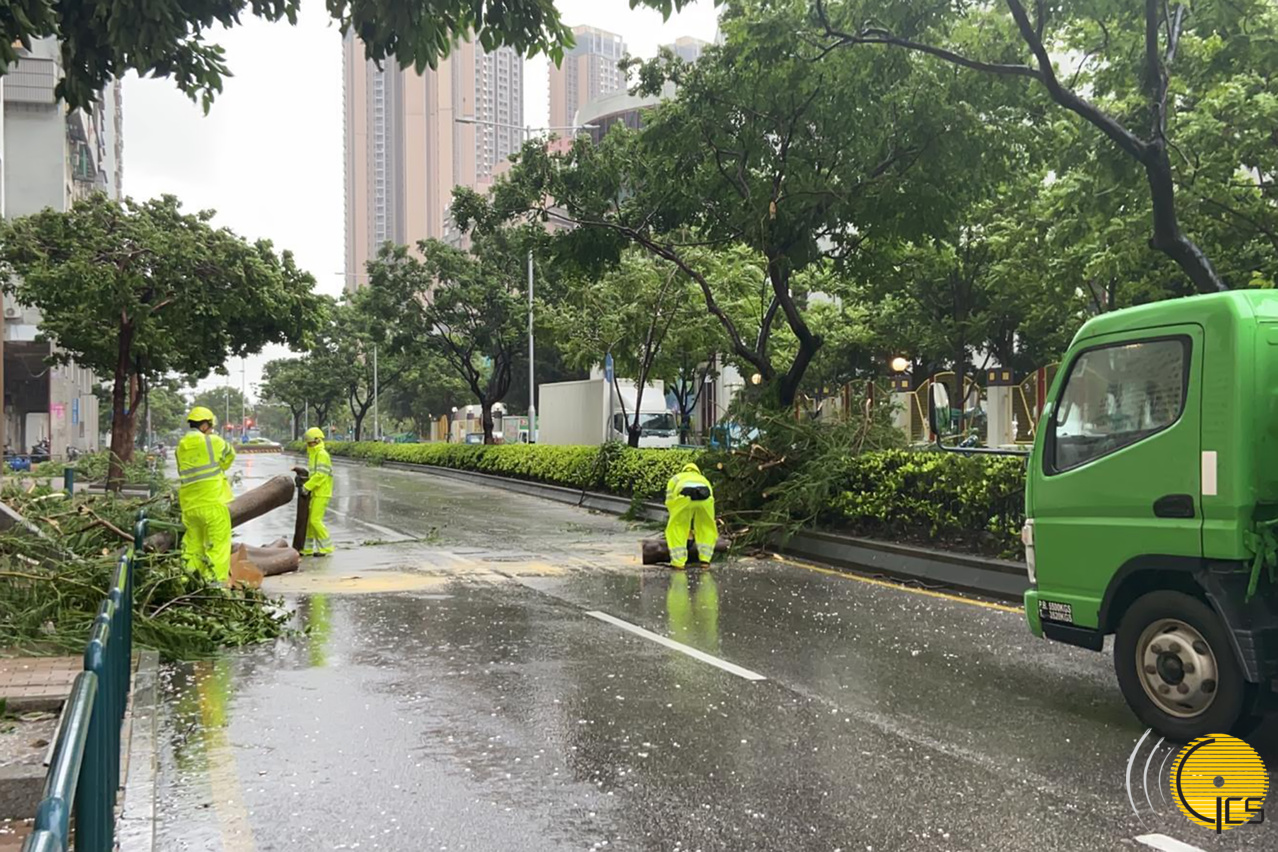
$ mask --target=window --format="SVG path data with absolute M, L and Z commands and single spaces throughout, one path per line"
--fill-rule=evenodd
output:
M 1180 417 L 1184 407 L 1191 347 L 1187 338 L 1167 338 L 1102 347 L 1085 351 L 1074 361 L 1053 417 L 1046 455 L 1052 472 L 1066 471 L 1136 443 L 1174 424 Z

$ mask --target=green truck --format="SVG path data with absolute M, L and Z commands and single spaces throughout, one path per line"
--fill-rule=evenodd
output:
M 1270 710 L 1278 680 L 1278 542 L 1274 530 L 1278 517 L 1278 291 L 1241 291 L 1155 303 L 1094 317 L 1076 335 L 1053 383 L 1028 462 L 1024 539 L 1031 586 L 1023 601 L 1033 634 L 1098 651 L 1111 633 L 1116 674 L 1124 696 L 1142 722 L 1167 738 L 1182 741 L 1213 732 L 1246 733 Z

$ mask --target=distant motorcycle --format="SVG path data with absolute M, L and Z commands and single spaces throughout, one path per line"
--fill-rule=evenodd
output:
M 31 449 L 30 459 L 32 464 L 40 464 L 51 460 L 50 451 L 50 445 L 48 440 L 42 440 Z

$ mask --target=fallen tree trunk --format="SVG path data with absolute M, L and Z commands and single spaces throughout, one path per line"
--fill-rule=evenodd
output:
M 292 546 L 296 550 L 300 552 L 305 546 L 309 523 L 310 494 L 302 487 L 309 478 L 309 472 L 303 467 L 295 467 L 296 478 L 295 482 L 298 499 L 298 504 Z
M 242 546 L 249 561 L 259 569 L 264 576 L 272 576 L 297 571 L 300 564 L 300 553 L 286 545 L 279 547 L 254 547 L 246 545 Z
M 649 538 L 642 541 L 642 561 L 643 565 L 670 563 L 670 553 L 666 541 L 662 538 Z M 726 553 L 731 545 L 731 539 L 721 535 L 717 540 L 714 549 L 716 553 Z M 689 561 L 699 561 L 695 541 L 690 539 L 688 544 L 689 552 Z
M 236 527 L 263 515 L 270 511 L 288 504 L 292 499 L 295 488 L 294 480 L 290 477 L 281 475 L 274 477 L 263 484 L 235 498 L 228 506 L 231 517 L 232 527 Z M 173 547 L 175 540 L 174 532 L 165 531 L 154 534 L 145 540 L 144 547 L 147 551 L 167 551 Z

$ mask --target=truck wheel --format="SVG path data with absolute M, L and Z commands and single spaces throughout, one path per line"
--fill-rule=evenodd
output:
M 1185 593 L 1159 590 L 1138 598 L 1123 616 L 1118 628 L 1114 649 L 1115 672 L 1125 698 L 1140 720 L 1166 738 L 1184 742 L 1209 733 L 1232 731 L 1250 715 L 1256 691 L 1254 685 L 1245 681 L 1222 621 L 1206 603 Z

